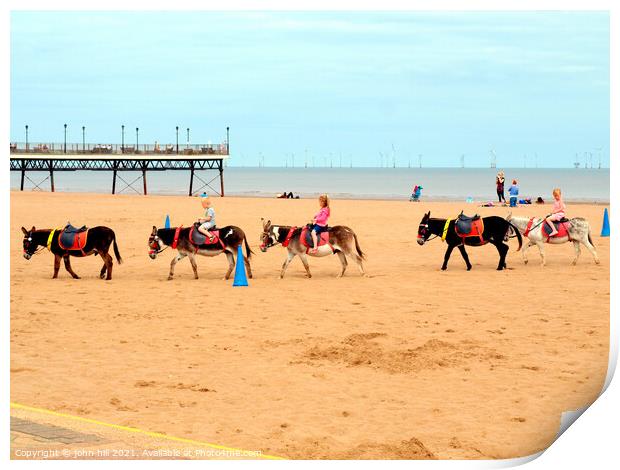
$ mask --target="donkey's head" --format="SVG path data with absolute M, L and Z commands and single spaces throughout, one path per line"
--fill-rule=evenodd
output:
M 430 218 L 430 211 L 423 215 L 423 217 L 419 225 L 418 233 L 417 238 L 417 243 L 422 246 L 428 239 L 431 234 L 428 223 Z
M 149 257 L 154 260 L 158 253 L 162 251 L 161 244 L 160 245 L 161 240 L 157 234 L 157 227 L 153 226 L 151 235 L 150 235 L 148 243 L 149 249 Z
M 263 228 L 263 231 L 260 236 L 260 242 L 261 240 L 260 249 L 262 252 L 266 252 L 268 248 L 272 246 L 276 243 L 277 239 L 276 235 L 274 234 L 273 227 L 270 220 L 265 221 L 262 217 L 261 219 Z
M 32 235 L 36 228 L 33 226 L 30 231 L 29 231 L 22 226 L 21 229 L 24 234 L 23 245 L 23 255 L 26 260 L 30 259 L 37 249 L 38 243 L 34 241 Z

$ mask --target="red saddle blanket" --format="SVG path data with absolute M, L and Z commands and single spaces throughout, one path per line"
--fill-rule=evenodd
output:
M 303 245 L 308 248 L 312 248 L 313 246 L 312 237 L 308 227 L 304 227 L 300 235 L 300 240 Z M 317 239 L 317 246 L 320 246 L 328 244 L 331 246 L 329 243 L 329 232 L 322 232 Z
M 460 225 L 455 223 L 455 230 L 458 236 L 462 238 L 474 237 L 478 237 L 481 243 L 484 242 L 483 235 L 484 229 L 484 225 L 483 220 L 484 219 L 480 218 L 472 221 L 470 226 L 469 226 L 467 231 L 462 231 L 459 226 Z
M 214 230 L 209 232 L 213 238 L 211 239 L 202 233 L 194 225 L 190 229 L 190 240 L 192 244 L 196 246 L 220 244 L 223 248 L 224 244 L 219 237 L 219 230 Z
M 60 234 L 58 240 L 59 245 L 63 250 L 74 251 L 82 251 L 86 244 L 88 234 L 89 230 L 84 231 L 75 233 L 73 232 L 66 232 L 64 229 Z
M 70 231 L 62 230 L 58 238 L 58 246 L 64 250 L 73 251 L 82 251 L 86 245 L 86 240 L 88 236 L 88 230 L 81 232 L 74 232 Z
M 554 222 L 555 227 L 558 233 L 550 237 L 549 235 L 551 232 L 551 228 L 548 223 L 544 222 L 543 228 L 543 232 L 548 241 L 551 238 L 556 238 L 569 237 L 568 229 L 571 227 L 570 222 Z

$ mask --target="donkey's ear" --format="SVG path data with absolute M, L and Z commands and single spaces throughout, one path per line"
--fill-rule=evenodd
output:
M 268 228 L 271 226 L 271 222 L 269 219 L 265 224 L 264 226 L 266 230 Z
M 505 220 L 509 221 L 510 220 L 512 216 L 512 212 L 510 211 L 506 217 Z
M 26 235 L 28 234 L 28 232 L 22 225 L 21 229 L 25 236 Z
M 31 229 L 31 232 L 34 232 L 36 229 L 34 225 L 33 225 Z
M 157 228 L 158 227 L 154 226 L 152 228 L 152 235 L 156 235 L 157 233 Z

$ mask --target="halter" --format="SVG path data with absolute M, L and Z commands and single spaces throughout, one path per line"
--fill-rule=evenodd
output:
M 272 242 L 272 236 L 267 232 L 263 232 L 263 236 L 266 235 L 267 235 L 268 239 L 268 244 L 267 244 L 263 242 L 259 247 L 261 249 L 265 248 L 265 249 L 269 248 L 278 244 L 280 244 L 280 242 L 276 240 L 275 242 Z
M 438 237 L 438 235 L 434 234 L 433 233 L 430 237 L 423 241 L 426 242 L 432 240 Z M 424 227 L 425 231 L 424 233 L 425 233 L 429 226 L 428 223 L 424 223 L 426 224 L 419 224 L 419 227 Z M 424 235 L 419 233 L 418 232 L 417 238 L 420 239 L 424 239 Z
M 23 253 L 28 255 L 32 257 L 33 256 L 39 253 L 44 250 L 47 246 L 43 245 L 39 245 L 33 252 L 29 252 L 27 249 L 23 249 Z M 32 242 L 32 234 L 29 234 L 28 239 L 29 242 Z M 55 230 L 52 230 L 52 235 L 54 231 Z M 49 249 L 49 245 L 48 244 L 47 248 Z
M 160 249 L 156 248 L 161 246 L 159 243 L 160 239 L 157 234 L 153 237 L 153 241 L 149 243 L 149 248 L 151 248 L 149 251 L 149 255 L 156 254 L 158 254 L 166 250 L 169 246 L 167 246 L 164 248 L 158 248 Z

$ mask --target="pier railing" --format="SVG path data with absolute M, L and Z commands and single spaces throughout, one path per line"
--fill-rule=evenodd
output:
M 106 155 L 129 155 L 134 154 L 160 156 L 165 155 L 193 155 L 216 156 L 229 156 L 227 143 L 215 144 L 210 143 L 204 144 L 179 144 L 177 148 L 176 144 L 148 144 L 130 145 L 103 143 L 74 143 L 40 142 L 24 143 L 19 142 L 10 144 L 10 155 L 21 154 L 61 155 L 65 154 L 101 156 Z

